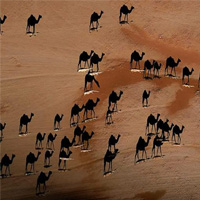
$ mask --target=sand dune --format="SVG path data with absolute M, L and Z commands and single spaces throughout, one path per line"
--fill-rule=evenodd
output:
M 39 199 L 35 194 L 36 181 L 40 171 L 47 172 L 51 169 L 53 173 L 47 184 L 47 194 L 40 199 L 185 199 L 198 199 L 200 195 L 199 188 L 199 174 L 200 166 L 198 133 L 200 120 L 199 115 L 199 91 L 197 87 L 197 80 L 199 76 L 199 64 L 200 60 L 199 41 L 200 28 L 199 23 L 199 10 L 200 2 L 194 1 L 129 1 L 1 1 L 1 15 L 7 15 L 7 20 L 2 27 L 3 33 L 0 37 L 1 45 L 1 121 L 7 123 L 1 147 L 1 158 L 6 152 L 10 157 L 12 153 L 17 155 L 11 167 L 12 177 L 1 179 L 1 199 Z M 156 114 L 160 113 L 163 120 L 169 119 L 171 123 L 185 126 L 181 146 L 174 145 L 170 142 L 165 142 L 162 149 L 164 158 L 149 159 L 145 162 L 134 164 L 135 147 L 140 135 L 146 139 L 145 133 L 146 119 L 150 113 Z M 98 119 L 84 123 L 88 132 L 95 131 L 94 135 L 90 142 L 90 152 L 81 152 L 81 149 L 72 147 L 72 160 L 67 161 L 67 172 L 58 171 L 58 164 L 60 141 L 65 135 L 72 141 L 74 128 L 69 127 L 71 109 L 75 102 L 82 106 L 90 98 L 96 100 L 97 96 L 101 99 L 95 110 Z M 35 139 L 38 132 L 47 133 L 58 133 L 55 143 L 55 152 L 51 159 L 51 168 L 44 168 L 44 148 L 38 161 L 35 165 L 36 175 L 25 176 L 25 159 L 30 151 L 36 154 L 35 145 Z M 106 54 L 99 66 L 102 73 L 96 76 L 101 88 L 93 87 L 96 92 L 84 96 L 84 82 L 85 72 L 77 72 L 78 57 L 83 50 L 89 52 L 93 50 L 99 55 Z M 161 79 L 145 80 L 142 73 L 131 72 L 129 67 L 130 55 L 135 50 L 146 53 L 141 63 L 142 69 L 145 59 L 156 60 L 162 63 Z M 103 158 L 106 152 L 109 138 L 111 134 L 117 135 L 121 133 L 121 137 L 117 146 L 120 152 L 113 162 L 114 173 L 106 177 L 103 176 Z M 105 119 L 108 103 L 108 97 L 112 90 L 124 92 L 118 106 L 119 112 L 113 114 L 113 124 L 105 126 Z M 176 71 L 180 79 L 174 79 L 164 76 L 165 59 L 170 56 L 182 59 Z M 25 113 L 30 115 L 31 111 L 35 114 L 29 126 L 29 135 L 20 138 L 18 132 L 20 116 Z M 44 16 L 36 27 L 36 36 L 25 35 L 27 19 L 31 14 Z M 122 25 L 118 23 L 119 9 L 124 3 L 135 8 L 129 17 L 130 23 Z M 101 9 L 105 12 L 99 22 L 102 27 L 97 31 L 88 32 L 90 14 L 95 11 L 100 13 Z M 194 86 L 190 88 L 182 86 L 182 70 L 183 66 L 194 67 L 194 72 L 190 78 L 190 84 Z M 53 121 L 56 113 L 65 114 L 61 124 L 62 130 L 55 132 L 53 128 Z M 146 108 L 142 107 L 141 97 L 144 89 L 152 91 L 149 101 L 150 106 Z M 153 142 L 152 138 L 146 152 L 150 158 Z M 46 137 L 43 145 L 46 146 Z

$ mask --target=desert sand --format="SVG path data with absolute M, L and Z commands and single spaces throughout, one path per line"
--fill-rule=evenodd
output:
M 6 152 L 10 157 L 13 152 L 16 156 L 11 167 L 11 177 L 1 179 L 1 199 L 74 199 L 143 199 L 147 200 L 168 199 L 200 199 L 200 169 L 199 112 L 200 106 L 199 91 L 197 87 L 197 81 L 199 74 L 200 52 L 199 48 L 200 40 L 200 21 L 200 1 L 85 1 L 1 1 L 1 18 L 4 14 L 8 17 L 2 28 L 4 34 L 0 36 L 1 44 L 1 121 L 7 123 L 1 144 L 1 158 Z M 62 172 L 58 171 L 58 162 L 60 142 L 65 135 L 71 140 L 73 136 L 74 128 L 70 128 L 69 123 L 71 109 L 75 102 L 81 105 L 91 98 L 96 100 L 96 96 L 100 98 L 99 105 L 95 108 L 97 119 L 80 125 L 86 125 L 88 132 L 94 131 L 94 135 L 90 142 L 90 152 L 82 153 L 79 148 L 71 147 L 73 160 L 67 162 L 68 171 Z M 170 119 L 169 123 L 184 125 L 185 129 L 182 135 L 181 145 L 173 145 L 172 141 L 166 142 L 162 145 L 163 158 L 148 159 L 146 162 L 134 163 L 135 149 L 139 136 L 146 138 L 145 134 L 146 120 L 150 113 L 156 115 L 160 113 L 163 120 Z M 45 133 L 56 133 L 53 129 L 53 120 L 56 113 L 65 114 L 61 124 L 62 129 L 57 132 L 58 136 L 55 141 L 55 152 L 51 160 L 52 165 L 49 169 L 44 168 L 44 160 L 45 148 L 41 152 L 41 156 L 35 165 L 36 175 L 25 176 L 25 159 L 29 152 L 38 153 L 35 149 L 35 139 L 38 132 Z M 106 53 L 104 58 L 100 65 L 101 74 L 96 77 L 100 84 L 100 89 L 94 87 L 98 92 L 84 96 L 83 91 L 85 72 L 77 72 L 78 57 L 83 50 L 89 52 L 93 49 L 97 54 Z M 161 79 L 145 80 L 141 73 L 134 73 L 129 70 L 130 55 L 135 50 L 146 53 L 142 62 L 147 59 L 156 60 L 162 63 Z M 182 77 L 182 67 L 187 66 L 194 69 L 190 82 L 194 87 L 188 88 L 182 86 L 181 78 L 175 79 L 164 77 L 165 59 L 172 55 L 176 61 L 179 57 L 181 61 L 177 69 L 178 76 Z M 116 147 L 121 151 L 113 161 L 114 173 L 107 177 L 103 177 L 103 159 L 107 149 L 110 134 L 122 135 Z M 113 114 L 113 125 L 105 125 L 105 116 L 108 104 L 108 97 L 112 90 L 124 92 L 118 106 L 120 112 Z M 47 184 L 47 193 L 40 197 L 36 196 L 35 191 L 37 177 L 41 171 L 48 172 L 50 169 L 53 173 Z M 30 115 L 31 111 L 35 114 L 29 126 L 29 134 L 24 137 L 19 137 L 18 132 L 20 118 L 24 113 Z M 37 17 L 41 13 L 42 19 L 36 27 L 36 36 L 29 37 L 26 33 L 26 22 L 31 13 Z M 102 27 L 97 31 L 88 32 L 90 16 L 94 11 L 100 13 L 101 9 L 105 12 L 99 22 Z M 119 9 L 125 3 L 129 8 L 132 4 L 135 8 L 129 16 L 129 24 L 119 25 Z M 152 91 L 149 101 L 150 107 L 143 108 L 141 96 L 144 89 Z M 151 139 L 146 154 L 151 157 L 153 139 Z

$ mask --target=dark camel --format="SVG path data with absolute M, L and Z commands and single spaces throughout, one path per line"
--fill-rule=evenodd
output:
M 1 135 L 1 139 L 3 136 L 3 130 L 5 129 L 6 123 L 2 124 L 3 123 L 0 123 L 0 127 Z
M 25 170 L 27 174 L 27 167 L 29 163 L 31 164 L 30 173 L 33 167 L 33 172 L 35 172 L 34 163 L 35 165 L 35 163 L 38 159 L 41 153 L 42 152 L 38 152 L 37 157 L 35 157 L 35 155 L 31 152 L 27 155 L 26 160 L 26 165 Z
M 101 17 L 104 12 L 102 10 L 99 16 L 95 11 L 92 15 L 91 15 L 89 28 L 89 32 L 91 30 L 91 26 L 92 24 L 92 29 L 98 29 L 99 23 L 98 21 Z M 94 28 L 94 24 L 92 23 L 96 22 L 96 28 Z
M 114 151 L 116 149 L 115 146 L 118 142 L 121 135 L 119 133 L 116 139 L 112 134 L 110 137 L 108 143 L 108 150 L 112 151 L 111 150 L 111 146 L 114 146 Z
M 109 124 L 113 123 L 112 116 L 112 115 L 114 112 L 114 106 L 111 111 L 110 109 L 109 106 L 108 109 L 106 113 L 106 115 L 105 124 Z
M 146 131 L 147 129 L 149 134 L 149 125 L 152 125 L 152 130 L 150 131 L 153 131 L 153 126 L 155 131 L 156 131 L 155 125 L 158 121 L 160 115 L 158 112 L 157 117 L 156 119 L 151 113 L 148 117 L 147 120 Z
M 42 146 L 42 142 L 44 139 L 46 134 L 45 132 L 42 137 L 42 134 L 39 132 L 36 137 L 36 141 L 35 146 L 36 150 L 38 148 L 42 148 L 40 149 L 44 148 Z M 39 141 L 39 146 L 38 144 Z
M 45 193 L 46 189 L 46 181 L 48 181 L 52 173 L 52 171 L 49 171 L 48 176 L 45 176 L 47 175 L 43 172 L 41 172 L 39 176 L 38 176 L 36 188 L 36 194 L 40 194 L 41 193 L 40 189 L 40 185 L 43 184 L 43 193 Z M 39 187 L 39 193 L 37 193 L 38 189 Z
M 59 169 L 61 169 L 60 166 L 63 159 L 64 159 L 64 164 L 62 170 L 66 170 L 66 162 L 67 160 L 65 159 L 69 158 L 72 153 L 72 151 L 70 151 L 67 153 L 63 150 L 62 150 L 59 155 L 59 161 L 58 165 Z
M 143 52 L 142 51 L 141 57 L 137 51 L 134 51 L 131 55 L 130 65 L 130 69 L 132 69 L 132 64 L 133 60 L 136 62 L 135 67 L 136 68 L 138 64 L 139 66 L 139 70 L 140 68 L 140 60 L 142 60 L 144 55 L 146 54 Z
M 162 64 L 160 63 L 159 65 L 157 61 L 153 60 L 153 71 L 154 77 L 159 77 L 159 72 L 161 68 Z
M 48 149 L 45 153 L 44 165 L 46 166 L 50 166 L 50 159 L 52 156 L 54 152 L 55 151 L 51 151 L 51 153 Z M 48 163 L 47 165 L 47 161 L 48 159 Z
M 168 72 L 168 67 L 171 67 L 171 74 L 172 76 L 172 72 L 174 68 L 175 77 L 176 76 L 176 72 L 175 69 L 181 61 L 179 58 L 176 63 L 174 60 L 175 59 L 171 57 L 171 56 L 167 58 L 166 61 L 165 74 L 166 76 L 166 72 L 167 70 L 167 75 L 169 75 Z
M 80 68 L 81 70 L 81 63 L 82 61 L 85 62 L 84 67 L 85 68 L 87 62 L 88 67 L 89 69 L 89 65 L 88 61 L 91 57 L 94 52 L 92 49 L 89 56 L 88 53 L 85 51 L 82 52 L 79 57 L 79 61 L 77 69 L 77 72 Z
M 1 24 L 5 24 L 4 23 L 7 18 L 8 17 L 4 15 L 3 19 L 0 18 L 0 34 L 4 33 L 3 32 L 1 29 Z
M 157 123 L 157 134 L 160 128 L 162 130 L 163 129 L 163 125 L 164 123 L 162 119 L 160 119 Z M 167 118 L 165 123 L 168 123 L 169 121 Z
M 178 141 L 177 142 L 179 142 L 180 145 L 181 141 L 180 133 L 181 135 L 185 127 L 183 125 L 181 129 L 180 129 L 178 125 L 175 125 L 173 129 L 172 140 L 172 142 L 174 138 L 175 143 L 176 143 L 175 133 L 178 137 Z
M 167 121 L 163 124 L 162 131 L 162 136 L 163 140 L 168 139 L 170 134 L 169 131 L 171 131 L 172 127 L 173 129 L 174 124 L 172 122 L 171 127 L 169 126 Z M 167 132 L 167 139 L 165 136 L 165 132 Z
M 158 156 L 158 152 L 160 148 L 161 157 L 162 156 L 162 152 L 161 147 L 163 144 L 162 139 L 159 138 L 157 134 L 155 138 L 154 138 L 152 150 L 152 158 L 154 156 L 155 158 L 155 149 L 157 146 L 157 154 Z
M 147 142 L 145 142 L 145 140 L 140 136 L 139 140 L 138 141 L 136 146 L 135 161 L 136 163 L 136 156 L 138 158 L 137 162 L 139 159 L 139 151 L 142 151 L 142 158 L 143 160 L 143 155 L 145 151 L 146 159 L 147 159 L 146 147 L 147 147 L 151 138 L 152 137 L 148 137 L 147 139 Z
M 76 144 L 80 144 L 81 141 L 80 140 L 82 135 L 86 128 L 86 126 L 83 126 L 82 130 L 77 124 L 77 126 L 74 130 L 74 139 L 75 141 L 77 135 L 79 138 L 78 143 Z
M 77 115 L 77 120 L 76 124 L 78 124 L 80 116 L 79 117 L 79 113 L 84 109 L 82 108 L 86 108 L 85 107 L 83 104 L 81 108 L 76 104 L 75 103 L 71 110 L 70 127 L 72 124 L 75 124 L 74 117 L 75 116 Z M 71 120 L 73 119 L 73 121 L 71 124 Z
M 148 60 L 147 59 L 144 63 L 144 68 L 143 77 L 146 78 L 150 78 L 149 75 L 149 73 L 151 77 L 151 69 L 153 68 L 153 64 L 150 64 L 152 63 Z M 146 77 L 146 69 L 148 72 Z
M 89 136 L 89 133 L 86 131 L 84 131 L 82 135 L 82 139 L 83 149 L 88 150 L 89 146 L 89 141 L 92 137 L 94 134 L 93 130 Z M 87 144 L 86 148 L 84 148 L 84 143 L 86 140 Z
M 58 114 L 57 113 L 54 119 L 54 130 L 57 129 L 59 130 L 60 128 L 60 123 L 63 118 L 64 115 L 62 114 L 61 116 Z M 56 124 L 57 122 L 57 126 L 56 128 Z
M 93 117 L 95 118 L 95 113 L 94 109 L 97 105 L 100 100 L 101 99 L 97 98 L 95 103 L 92 99 L 89 99 L 85 105 L 85 110 L 84 111 L 83 118 L 85 121 L 85 115 L 87 120 L 88 118 L 88 111 L 91 111 L 91 119 L 92 117 L 92 112 L 94 115 Z
M 87 83 L 90 83 L 90 90 L 94 89 L 93 88 L 93 80 L 99 88 L 100 88 L 100 87 L 99 83 L 93 75 L 90 75 L 90 70 L 85 76 L 85 81 L 84 92 L 88 91 L 87 90 Z
M 108 172 L 112 172 L 112 161 L 116 156 L 118 152 L 118 149 L 115 149 L 115 152 L 113 153 L 110 151 L 108 149 L 104 157 L 104 174 Z M 109 163 L 109 167 L 107 172 L 105 171 L 106 167 L 106 163 L 108 162 Z
M 74 137 L 71 143 L 68 138 L 65 136 L 64 137 L 61 141 L 61 146 L 60 151 L 62 151 L 65 147 L 68 151 L 69 153 L 69 147 L 71 147 L 75 142 L 75 141 Z
M 99 62 L 101 62 L 105 54 L 103 52 L 100 58 L 96 53 L 94 53 L 91 58 L 90 61 L 90 68 L 92 68 L 92 73 L 93 71 L 93 65 L 96 64 L 97 66 L 97 73 L 99 70 Z
M 28 123 L 30 123 L 32 119 L 32 118 L 34 115 L 35 114 L 31 113 L 30 118 L 26 115 L 24 114 L 20 119 L 19 132 L 20 134 L 22 130 L 22 126 L 25 125 L 26 126 L 26 130 L 25 133 L 29 132 L 28 131 Z
M 200 85 L 200 74 L 199 74 L 198 87 L 199 89 Z
M 117 94 L 115 91 L 111 91 L 113 92 L 109 95 L 109 102 L 108 100 L 109 106 L 108 107 L 110 108 L 112 102 L 114 105 L 113 107 L 115 111 L 118 111 L 117 104 L 118 101 L 120 100 L 123 93 L 123 91 L 120 91 L 120 93 L 118 97 Z
M 145 106 L 148 107 L 148 99 L 150 95 L 150 90 L 147 94 L 147 92 L 145 89 L 142 96 L 142 103 L 144 108 Z M 144 101 L 146 101 L 146 105 L 144 105 Z
M 15 157 L 15 156 L 13 153 L 11 159 L 9 158 L 7 154 L 5 154 L 3 158 L 1 160 L 1 175 L 4 175 L 2 174 L 3 168 L 3 166 L 7 167 L 5 169 L 5 176 L 10 176 L 10 165 L 12 164 Z M 8 169 L 8 173 L 7 175 L 7 171 Z
M 54 141 L 56 139 L 57 136 L 57 134 L 56 134 L 53 136 L 53 134 L 52 133 L 49 133 L 49 135 L 48 135 L 47 143 L 46 143 L 46 148 L 51 148 L 53 146 L 53 149 L 56 149 L 54 148 Z M 50 142 L 51 142 L 51 143 Z M 50 144 L 49 143 L 50 143 Z
M 189 84 L 189 76 L 192 75 L 192 74 L 194 70 L 193 67 L 190 72 L 188 68 L 189 67 L 184 67 L 183 70 L 182 80 L 182 84 L 183 84 Z M 187 76 L 188 78 L 188 82 L 186 83 L 184 81 L 184 77 Z
M 131 6 L 130 11 L 126 5 L 123 5 L 120 9 L 119 22 L 120 24 L 121 22 L 121 17 L 123 13 L 125 15 L 124 19 L 125 20 L 123 21 L 128 23 L 128 14 L 130 14 L 134 8 L 135 7 Z M 126 19 L 127 17 L 127 21 Z
M 42 17 L 43 16 L 39 15 L 37 21 L 36 18 L 32 15 L 28 18 L 27 22 L 26 33 L 30 33 L 30 27 L 33 26 L 33 32 L 32 32 L 34 35 L 35 31 L 35 25 L 39 23 L 39 22 Z

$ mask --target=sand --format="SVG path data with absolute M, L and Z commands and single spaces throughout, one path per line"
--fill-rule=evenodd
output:
M 16 156 L 10 168 L 12 176 L 1 180 L 1 199 L 39 199 L 35 194 L 36 181 L 40 171 L 48 172 L 50 169 L 53 173 L 47 184 L 47 194 L 40 199 L 143 199 L 147 200 L 158 199 L 198 199 L 200 195 L 199 184 L 200 178 L 199 137 L 199 92 L 197 86 L 197 80 L 199 75 L 200 49 L 199 51 L 200 17 L 199 10 L 200 2 L 195 1 L 55 1 L 1 1 L 1 18 L 4 14 L 8 17 L 2 28 L 4 34 L 0 36 L 1 44 L 1 121 L 7 123 L 1 144 L 1 158 L 6 152 L 10 157 L 13 152 Z M 146 139 L 145 133 L 146 119 L 150 113 L 156 115 L 160 113 L 163 120 L 168 118 L 170 124 L 172 123 L 185 126 L 181 145 L 174 145 L 170 142 L 165 142 L 162 148 L 163 158 L 149 159 L 145 162 L 134 164 L 135 146 L 140 135 Z M 94 137 L 90 140 L 89 152 L 81 152 L 81 149 L 72 147 L 72 160 L 67 161 L 67 171 L 58 171 L 58 163 L 60 144 L 61 140 L 65 135 L 72 140 L 74 128 L 69 126 L 71 107 L 77 102 L 80 106 L 90 98 L 96 100 L 97 96 L 101 99 L 95 110 L 98 119 L 85 123 L 88 132 L 95 131 Z M 86 72 L 77 73 L 78 56 L 84 50 L 88 52 L 93 49 L 97 54 L 106 53 L 100 65 L 100 69 L 102 73 L 96 76 L 101 88 L 94 87 L 95 92 L 84 96 L 84 77 Z M 55 151 L 51 159 L 51 168 L 44 168 L 44 159 L 45 149 L 41 150 L 41 155 L 35 165 L 36 175 L 25 176 L 25 159 L 29 152 L 38 153 L 35 149 L 35 139 L 38 132 L 58 134 L 54 143 Z M 144 59 L 157 60 L 162 63 L 161 79 L 145 80 L 141 73 L 129 71 L 130 54 L 135 50 L 146 53 Z M 187 66 L 195 70 L 189 83 L 195 87 L 182 87 L 181 79 L 163 78 L 165 61 L 169 56 L 182 60 L 177 70 L 178 76 L 182 77 L 182 67 Z M 113 161 L 114 174 L 103 177 L 103 159 L 106 152 L 109 138 L 111 134 L 117 135 L 122 134 L 117 146 L 120 152 Z M 105 119 L 108 103 L 108 97 L 112 90 L 124 92 L 118 106 L 119 112 L 113 114 L 113 124 L 105 126 Z M 20 116 L 25 113 L 30 115 L 31 111 L 35 114 L 29 126 L 29 135 L 20 138 L 18 132 Z M 25 35 L 26 21 L 32 12 L 37 17 L 40 13 L 43 17 L 36 27 L 36 36 Z M 118 24 L 119 9 L 124 3 L 135 8 L 129 17 L 130 23 L 122 25 Z M 104 13 L 99 22 L 102 27 L 97 31 L 88 32 L 90 14 L 95 11 L 99 13 L 102 9 Z M 62 130 L 55 132 L 53 128 L 53 121 L 56 113 L 65 114 L 61 124 Z M 152 91 L 149 101 L 150 107 L 142 108 L 141 97 L 144 89 Z M 150 158 L 153 140 L 152 138 L 146 152 Z M 42 146 L 46 145 L 46 138 Z

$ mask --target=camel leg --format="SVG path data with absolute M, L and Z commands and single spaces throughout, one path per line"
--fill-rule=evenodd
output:
M 111 162 L 111 173 L 112 171 L 112 160 Z
M 105 174 L 106 163 L 105 159 L 104 162 L 104 172 Z
M 161 156 L 162 158 L 162 152 L 161 147 L 160 145 L 160 150 Z
M 142 160 L 143 158 L 144 150 L 142 153 Z
M 89 141 L 87 139 L 87 151 L 89 147 Z
M 24 133 L 27 133 L 28 128 L 27 127 L 27 123 L 26 126 L 26 132 Z
M 145 150 L 146 160 L 147 158 L 147 154 L 145 149 L 144 152 Z
M 89 67 L 89 63 L 87 59 L 86 63 L 87 61 L 88 69 Z

